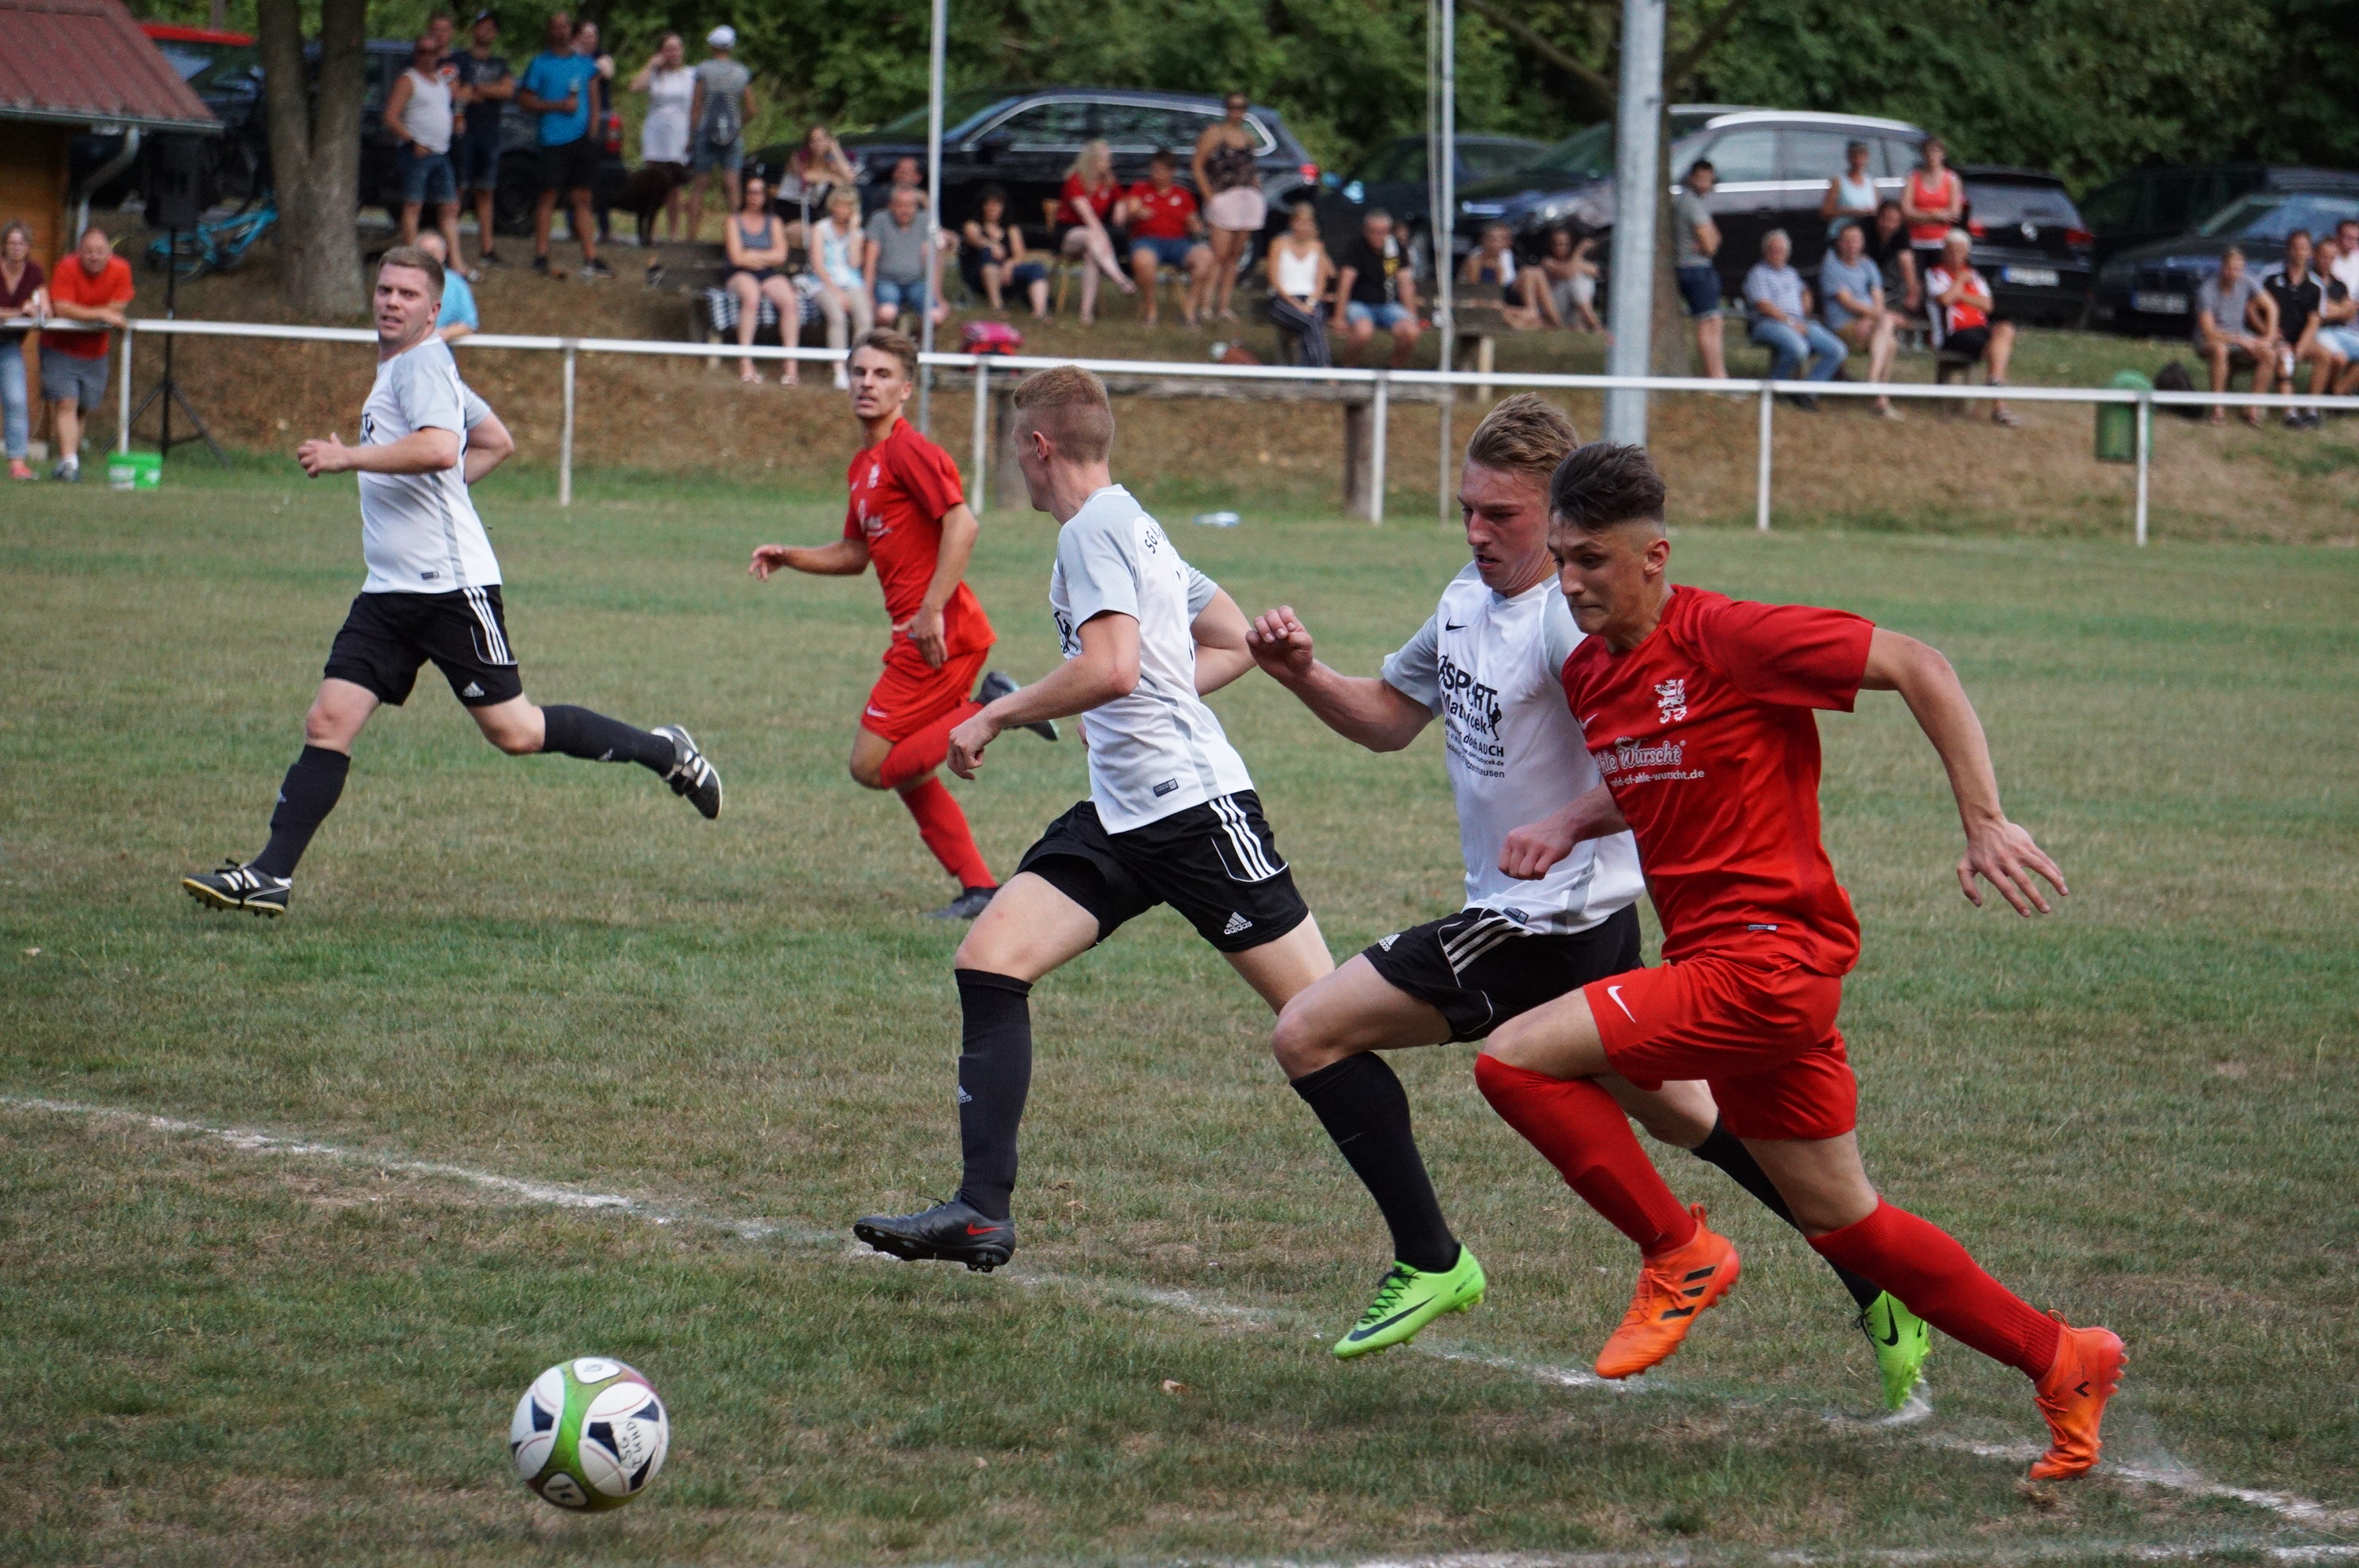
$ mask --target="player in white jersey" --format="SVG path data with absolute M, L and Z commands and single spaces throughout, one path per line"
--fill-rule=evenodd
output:
M 593 761 L 636 762 L 656 773 L 709 819 L 722 808 L 722 781 L 685 730 L 672 725 L 648 732 L 579 707 L 538 707 L 527 700 L 505 627 L 499 567 L 467 488 L 515 450 L 505 427 L 462 382 L 449 347 L 435 332 L 444 275 L 440 262 L 413 247 L 395 247 L 383 257 L 374 292 L 379 364 L 354 447 L 333 437 L 304 442 L 297 454 L 308 475 L 357 472 L 367 578 L 333 643 L 314 703 L 305 717 L 305 746 L 283 780 L 265 849 L 252 860 L 187 876 L 181 885 L 202 906 L 274 916 L 286 913 L 293 871 L 309 841 L 341 797 L 354 741 L 378 705 L 404 703 L 424 662 L 433 661 L 492 744 L 513 755 L 552 752 Z
M 1029 1085 L 1032 1047 L 1027 998 L 1032 984 L 1157 904 L 1170 903 L 1277 1011 L 1333 965 L 1267 827 L 1246 770 L 1201 697 L 1251 669 L 1244 616 L 1230 598 L 1182 559 L 1158 524 L 1109 473 L 1114 419 L 1103 383 L 1069 365 L 1027 377 L 1015 392 L 1016 456 L 1034 506 L 1061 523 L 1049 596 L 1066 661 L 1044 679 L 997 698 L 951 732 L 949 763 L 970 778 L 994 738 L 1008 729 L 1083 714 L 1091 795 L 1050 826 L 978 919 L 953 960 L 963 1020 L 957 1095 L 965 1171 L 955 1199 L 915 1215 L 866 1217 L 853 1227 L 859 1239 L 903 1260 L 942 1259 L 986 1271 L 1006 1262 L 1016 1248 L 1010 1204 L 1016 1173 L 1016 1137 Z
M 1277 1059 L 1379 1205 L 1393 1235 L 1395 1260 L 1366 1314 L 1332 1348 L 1338 1357 L 1357 1357 L 1406 1342 L 1433 1318 L 1476 1304 L 1486 1285 L 1480 1264 L 1448 1227 L 1416 1147 L 1406 1094 L 1378 1051 L 1482 1039 L 1510 1018 L 1641 962 L 1636 902 L 1646 886 L 1628 833 L 1587 841 L 1538 881 L 1510 877 L 1499 863 L 1510 832 L 1559 812 L 1599 779 L 1567 698 L 1560 673 L 1581 638 L 1547 551 L 1549 477 L 1579 439 L 1566 416 L 1535 395 L 1519 395 L 1496 405 L 1469 441 L 1459 496 L 1473 560 L 1444 589 L 1434 614 L 1373 678 L 1345 677 L 1316 659 L 1311 635 L 1289 606 L 1259 617 L 1247 641 L 1259 664 L 1335 730 L 1375 751 L 1401 750 L 1438 717 L 1462 834 L 1465 902 L 1461 913 L 1386 936 L 1288 1003 L 1272 1035 Z M 1723 1130 L 1704 1085 L 1669 1084 L 1651 1094 L 1613 1078 L 1606 1087 L 1653 1134 L 1719 1166 L 1790 1221 L 1790 1215 L 1742 1142 Z M 1883 1355 L 1892 1312 L 1902 1325 L 1889 1351 L 1906 1359 L 1899 1398 L 1913 1389 L 1925 1342 L 1920 1323 L 1868 1281 L 1844 1276 Z

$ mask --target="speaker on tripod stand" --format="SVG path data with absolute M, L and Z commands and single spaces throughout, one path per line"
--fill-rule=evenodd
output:
M 179 243 L 180 234 L 198 229 L 212 200 L 212 150 L 204 139 L 188 135 L 165 135 L 151 140 L 146 218 L 149 227 L 168 233 L 166 319 L 177 317 L 177 283 L 182 262 Z M 201 438 L 225 469 L 228 459 L 177 383 L 174 373 L 175 334 L 164 334 L 163 377 L 134 411 L 130 423 L 134 427 L 151 405 L 159 405 L 159 452 L 167 456 L 174 445 Z M 175 438 L 172 432 L 171 408 L 177 404 L 195 428 L 195 434 Z M 127 355 L 123 373 L 128 378 L 131 370 Z

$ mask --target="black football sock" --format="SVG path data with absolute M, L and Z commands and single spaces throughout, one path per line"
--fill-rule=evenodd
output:
M 1421 1271 L 1440 1271 L 1455 1266 L 1462 1249 L 1444 1219 L 1415 1141 L 1408 1102 L 1397 1076 L 1380 1056 L 1373 1052 L 1349 1056 L 1293 1081 L 1291 1087 L 1305 1100 L 1378 1206 L 1392 1233 L 1396 1259 Z
M 1716 1120 L 1709 1136 L 1690 1152 L 1698 1158 L 1716 1166 L 1788 1225 L 1796 1224 L 1789 1206 L 1743 1141 L 1727 1131 L 1723 1122 Z M 1830 1260 L 1831 1265 L 1858 1306 L 1864 1309 L 1882 1293 L 1881 1286 Z
M 270 837 L 265 849 L 252 862 L 255 868 L 273 877 L 290 878 L 314 833 L 338 803 L 351 762 L 348 754 L 307 744 L 284 776 L 270 824 Z
M 544 752 L 556 752 L 584 760 L 602 762 L 635 762 L 660 774 L 669 775 L 678 762 L 672 741 L 577 706 L 554 705 L 542 708 L 545 725 Z
M 962 968 L 954 970 L 962 1012 L 962 1048 L 958 1063 L 958 1103 L 964 1170 L 958 1196 L 992 1220 L 1008 1219 L 1017 1165 L 1016 1141 L 1031 1076 L 1032 1044 L 1028 1010 L 1029 982 L 986 971 Z

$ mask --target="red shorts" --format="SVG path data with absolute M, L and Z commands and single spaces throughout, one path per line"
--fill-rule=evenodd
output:
M 1855 1127 L 1857 1087 L 1835 1020 L 1841 1004 L 1842 979 L 1810 972 L 1785 955 L 1736 948 L 1617 975 L 1582 988 L 1608 1060 L 1617 1073 L 1649 1090 L 1668 1080 L 1706 1080 L 1730 1132 L 1739 1138 L 1820 1140 L 1839 1136 Z
M 990 654 L 990 646 L 967 654 L 951 654 L 939 669 L 929 666 L 912 643 L 897 637 L 885 655 L 882 674 L 867 698 L 860 727 L 893 743 L 916 734 L 970 698 Z

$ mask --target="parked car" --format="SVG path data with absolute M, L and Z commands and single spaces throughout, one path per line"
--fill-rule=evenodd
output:
M 1125 184 L 1146 179 L 1149 157 L 1158 149 L 1169 149 L 1180 160 L 1180 183 L 1193 187 L 1187 165 L 1199 135 L 1223 114 L 1220 97 L 1145 90 L 1070 86 L 1032 88 L 984 87 L 951 92 L 945 98 L 942 146 L 942 222 L 955 227 L 976 214 L 981 186 L 996 183 L 1010 193 L 1009 215 L 1036 243 L 1048 240 L 1047 203 L 1057 197 L 1069 169 L 1086 142 L 1104 139 L 1111 146 L 1116 177 Z M 1317 187 L 1319 168 L 1273 109 L 1255 104 L 1245 121 L 1254 135 L 1270 218 L 1263 237 L 1247 249 L 1246 263 L 1285 222 L 1285 202 L 1298 191 Z M 860 178 L 866 209 L 881 204 L 893 166 L 905 156 L 925 160 L 929 111 L 922 106 L 875 130 L 840 138 Z M 795 143 L 782 141 L 754 151 L 749 160 L 773 171 L 782 168 Z
M 2040 170 L 1999 166 L 1959 165 L 1967 200 L 1967 227 L 1974 241 L 1970 261 L 1991 286 L 1997 308 L 2016 322 L 2062 326 L 2081 322 L 2088 309 L 2093 238 L 2060 178 Z
M 2204 221 L 2193 232 L 2121 252 L 2100 268 L 2093 307 L 2096 320 L 2125 333 L 2183 336 L 2191 331 L 2195 290 L 2219 268 L 2223 254 L 2233 245 L 2245 252 L 2248 274 L 2257 276 L 2282 265 L 2285 237 L 2296 229 L 2307 229 L 2313 236 L 2331 231 L 2343 221 L 2359 219 L 2359 178 L 2350 178 L 2340 189 L 2254 189 Z
M 2316 168 L 2245 163 L 2201 166 L 2149 165 L 2114 179 L 2086 195 L 2078 205 L 2095 238 L 2093 260 L 2100 269 L 2117 253 L 2190 232 L 2240 197 L 2254 191 L 2359 189 L 2359 174 Z
M 362 155 L 359 174 L 359 203 L 362 208 L 379 207 L 397 218 L 400 202 L 400 161 L 404 142 L 384 124 L 384 110 L 393 84 L 408 68 L 415 51 L 412 41 L 372 38 L 367 44 L 367 81 L 362 121 Z M 495 198 L 495 226 L 502 233 L 529 233 L 538 197 L 537 116 L 510 101 L 503 106 Z M 620 200 L 625 176 L 622 120 L 610 104 L 591 134 L 602 142 L 592 186 L 593 203 L 603 232 L 610 209 Z M 524 61 L 511 59 L 520 74 Z
M 243 34 L 146 21 L 139 27 L 222 124 L 222 134 L 203 138 L 212 163 L 211 174 L 216 199 L 242 206 L 267 188 L 267 140 L 259 111 L 261 72 L 253 38 Z M 75 189 L 116 156 L 122 145 L 123 132 L 77 135 L 69 147 L 70 177 Z M 92 194 L 93 208 L 114 209 L 147 189 L 150 153 L 145 146 L 133 163 Z
M 1430 221 L 1429 145 L 1425 135 L 1403 136 L 1378 146 L 1348 178 L 1338 180 L 1319 200 L 1322 233 L 1332 251 L 1349 242 L 1358 232 L 1362 213 L 1372 206 L 1388 211 L 1405 228 L 1416 251 L 1424 253 Z M 1549 145 L 1531 138 L 1474 134 L 1455 137 L 1453 189 L 1460 190 L 1516 172 L 1546 155 Z
M 1897 192 L 1927 133 L 1905 122 L 1838 114 L 1685 103 L 1672 108 L 1670 166 L 1675 180 L 1700 157 L 1713 162 L 1718 182 L 1709 203 L 1723 240 L 1716 259 L 1725 292 L 1734 295 L 1769 229 L 1783 227 L 1793 241 L 1793 264 L 1807 272 L 1828 248 L 1820 206 L 1829 180 L 1846 167 L 1844 146 L 1854 139 L 1870 145 L 1870 171 L 1879 192 Z M 1471 250 L 1485 222 L 1504 218 L 1513 226 L 1519 253 L 1537 257 L 1548 229 L 1564 224 L 1579 233 L 1603 235 L 1614 221 L 1614 126 L 1603 121 L 1569 136 L 1524 170 L 1463 190 L 1452 243 L 1458 255 Z M 1601 263 L 1611 247 L 1600 245 Z

